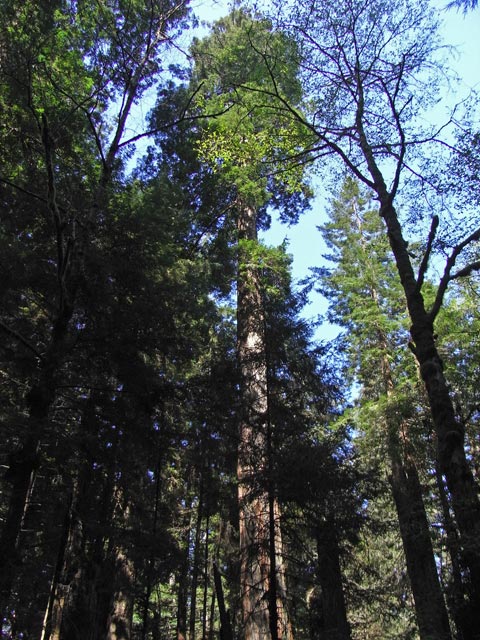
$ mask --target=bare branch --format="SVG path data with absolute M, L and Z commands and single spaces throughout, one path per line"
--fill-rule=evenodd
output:
M 480 270 L 480 261 L 476 261 L 464 267 L 454 274 L 451 275 L 450 280 L 452 280 L 460 278 L 469 276 L 472 272 Z
M 44 358 L 36 348 L 36 347 L 31 344 L 29 340 L 28 340 L 23 336 L 15 330 L 9 327 L 0 319 L 0 328 L 9 335 L 21 343 L 31 351 L 32 351 L 37 358 L 43 362 Z
M 471 264 L 462 269 L 455 274 L 451 273 L 457 259 L 461 252 L 469 245 L 480 240 L 480 228 L 478 228 L 454 248 L 451 253 L 446 262 L 444 273 L 439 284 L 436 297 L 432 307 L 428 315 L 430 320 L 433 322 L 438 314 L 443 302 L 443 299 L 449 283 L 453 279 L 469 275 L 471 272 L 480 268 L 478 261 Z
M 434 215 L 432 219 L 431 225 L 426 248 L 418 273 L 416 286 L 415 291 L 417 294 L 420 291 L 423 284 L 425 275 L 428 267 L 429 260 L 439 223 L 439 219 L 438 215 Z

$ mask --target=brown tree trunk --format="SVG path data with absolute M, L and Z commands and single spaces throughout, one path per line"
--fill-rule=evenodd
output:
M 271 536 L 270 531 L 271 511 L 268 487 L 268 386 L 264 315 L 259 266 L 255 264 L 254 250 L 257 240 L 256 209 L 239 201 L 237 224 L 239 243 L 237 289 L 237 342 L 238 358 L 241 375 L 241 398 L 242 412 L 239 433 L 238 464 L 237 470 L 238 484 L 240 547 L 240 588 L 242 607 L 242 639 L 247 640 L 277 640 L 276 630 L 279 611 L 270 598 L 276 587 L 276 578 L 273 574 L 272 559 L 279 551 L 272 553 L 270 547 Z M 271 623 L 272 613 L 275 620 Z

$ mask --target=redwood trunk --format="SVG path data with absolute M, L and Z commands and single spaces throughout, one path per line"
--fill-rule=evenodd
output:
M 242 412 L 239 433 L 238 464 L 238 488 L 240 544 L 240 588 L 242 608 L 242 639 L 247 640 L 277 640 L 280 627 L 288 628 L 284 606 L 278 608 L 278 583 L 274 558 L 282 552 L 278 547 L 281 538 L 271 533 L 271 497 L 268 489 L 269 455 L 268 384 L 264 316 L 260 268 L 255 263 L 253 252 L 257 239 L 255 207 L 239 202 L 237 222 L 239 245 L 237 288 L 237 340 L 238 358 L 241 376 L 241 398 Z M 271 544 L 276 547 L 272 552 Z

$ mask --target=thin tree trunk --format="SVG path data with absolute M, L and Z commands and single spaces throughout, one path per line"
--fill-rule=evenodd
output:
M 209 619 L 208 640 L 213 640 L 214 634 L 215 612 L 215 588 L 213 588 L 211 595 L 211 601 Z M 207 640 L 207 636 L 204 634 L 203 640 Z
M 209 576 L 209 534 L 210 518 L 208 500 L 207 501 L 207 506 L 205 528 L 204 566 L 203 577 L 204 578 L 203 593 L 202 616 L 202 640 L 206 640 L 208 621 L 208 598 Z
M 231 627 L 230 620 L 227 610 L 226 610 L 221 576 L 215 561 L 213 567 L 215 590 L 217 596 L 217 600 L 219 608 L 220 620 L 220 640 L 233 640 L 233 635 Z
M 200 560 L 201 525 L 203 517 L 203 503 L 204 485 L 203 472 L 200 478 L 200 485 L 197 512 L 197 516 L 195 528 L 195 535 L 191 576 L 190 597 L 190 608 L 189 631 L 189 640 L 195 640 L 196 612 L 197 596 L 198 580 Z
M 152 589 L 154 561 L 154 548 L 150 550 L 147 568 L 146 585 L 145 589 L 143 609 L 143 618 L 141 636 L 141 640 L 146 640 L 149 626 L 149 616 L 150 600 Z M 161 451 L 159 447 L 155 472 L 155 492 L 154 513 L 152 527 L 152 538 L 155 545 L 155 540 L 157 532 L 159 510 L 161 490 L 161 478 L 162 456 Z
M 189 550 L 191 531 L 191 517 L 190 508 L 187 507 L 190 491 L 190 478 L 186 488 L 186 496 L 185 511 L 183 517 L 183 532 L 182 536 L 183 556 L 178 575 L 177 606 L 176 633 L 177 640 L 186 640 L 187 630 L 188 591 L 189 565 Z

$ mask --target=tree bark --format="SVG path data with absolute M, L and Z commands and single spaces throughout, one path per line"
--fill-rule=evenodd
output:
M 436 474 L 437 487 L 439 494 L 445 532 L 447 551 L 450 557 L 451 565 L 451 578 L 446 587 L 446 597 L 452 618 L 455 623 L 459 640 L 475 640 L 477 636 L 477 615 L 473 610 L 472 603 L 468 601 L 463 581 L 461 562 L 459 552 L 458 533 L 450 513 L 450 508 L 443 478 L 437 463 Z
M 204 484 L 203 473 L 201 473 L 200 480 L 200 485 L 197 509 L 197 515 L 195 527 L 195 536 L 194 543 L 192 567 L 190 591 L 190 608 L 189 631 L 189 640 L 195 640 L 196 624 L 197 594 L 200 560 L 201 523 L 202 525 L 204 502 Z
M 106 640 L 130 640 L 132 623 L 134 598 L 133 599 L 134 569 L 133 564 L 125 549 L 118 547 L 115 551 L 114 576 L 114 589 L 110 614 L 108 618 Z
M 391 470 L 390 481 L 398 518 L 404 552 L 415 605 L 415 612 L 421 640 L 452 640 L 448 615 L 437 571 L 428 520 L 426 515 L 421 486 L 408 437 L 408 424 L 400 417 L 400 424 L 396 424 L 397 419 L 387 416 L 387 444 Z M 387 337 L 379 327 L 376 333 L 383 353 L 381 367 L 386 396 L 391 399 L 394 394 L 394 383 L 388 355 L 388 344 Z M 403 432 L 403 443 L 399 434 Z
M 178 640 L 186 640 L 187 630 L 188 594 L 189 562 L 189 549 L 191 534 L 191 516 L 190 509 L 187 505 L 190 498 L 190 480 L 188 480 L 186 490 L 186 505 L 183 517 L 183 530 L 182 541 L 183 547 L 182 551 L 183 555 L 181 564 L 179 568 L 178 578 L 177 605 L 176 636 Z
M 239 244 L 237 288 L 237 348 L 241 379 L 241 420 L 239 432 L 238 465 L 237 469 L 238 485 L 240 547 L 240 588 L 242 607 L 242 639 L 247 640 L 269 640 L 271 636 L 269 609 L 269 595 L 271 575 L 271 567 L 269 547 L 270 533 L 270 513 L 267 483 L 268 467 L 267 455 L 268 411 L 267 371 L 264 318 L 259 267 L 254 263 L 255 259 L 252 255 L 257 239 L 257 218 L 255 208 L 239 201 L 237 223 Z

